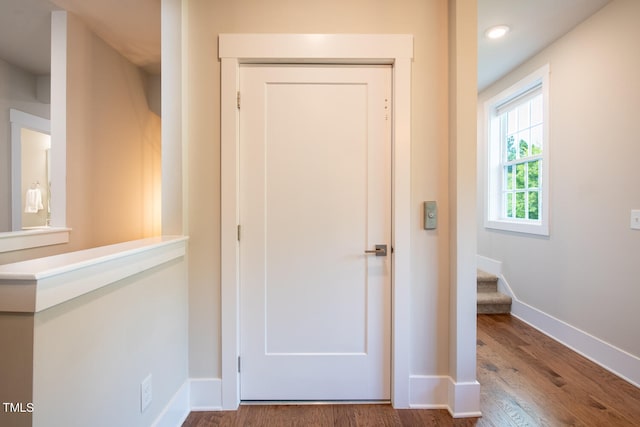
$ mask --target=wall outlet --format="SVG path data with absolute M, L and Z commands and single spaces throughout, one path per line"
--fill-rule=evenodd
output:
M 631 224 L 630 222 L 631 229 L 636 229 L 640 230 L 640 210 L 632 210 L 631 213 Z
M 152 400 L 152 375 L 150 374 L 141 382 L 140 389 L 140 404 L 141 412 L 144 412 L 150 404 Z

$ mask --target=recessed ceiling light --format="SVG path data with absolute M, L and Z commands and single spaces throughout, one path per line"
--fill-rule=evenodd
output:
M 496 39 L 500 38 L 504 36 L 509 32 L 510 28 L 506 25 L 500 25 L 489 28 L 485 32 L 485 36 L 490 39 Z

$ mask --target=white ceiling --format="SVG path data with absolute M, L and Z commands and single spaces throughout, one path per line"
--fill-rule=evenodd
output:
M 160 74 L 161 32 L 161 0 L 51 0 L 56 5 L 77 15 L 100 37 L 133 63 L 150 72 Z
M 50 67 L 50 11 L 62 9 L 67 10 L 78 16 L 99 36 L 135 64 L 154 74 L 160 72 L 160 0 L 0 0 L 0 58 L 20 67 L 36 75 L 48 74 Z
M 37 75 L 49 74 L 50 64 L 50 34 L 51 23 L 50 12 L 56 8 L 46 0 L 0 0 L 0 58 Z
M 49 14 L 51 10 L 62 8 L 70 11 L 81 17 L 92 30 L 134 63 L 152 73 L 160 73 L 160 0 L 0 0 L 0 57 L 36 74 L 47 74 L 50 66 L 50 52 L 49 39 L 50 27 Z M 601 8 L 611 0 L 478 0 L 478 87 L 480 91 L 518 65 L 560 37 Z M 483 33 L 490 25 L 507 24 L 512 29 L 506 38 L 496 41 L 487 40 Z
M 607 4 L 611 0 L 478 0 L 478 88 L 479 92 L 565 34 Z M 507 25 L 512 29 L 503 39 L 489 40 L 483 35 L 489 27 L 502 24 Z

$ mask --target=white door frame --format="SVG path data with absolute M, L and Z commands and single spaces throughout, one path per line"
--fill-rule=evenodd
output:
M 239 115 L 237 107 L 237 96 L 239 89 L 239 68 L 241 63 L 292 63 L 391 64 L 393 68 L 392 149 L 392 284 L 392 405 L 397 408 L 409 408 L 410 265 L 411 173 L 410 149 L 411 139 L 410 119 L 411 115 L 411 63 L 413 56 L 413 35 L 313 34 L 219 34 L 219 57 L 221 61 L 221 323 L 222 409 L 236 410 L 240 402 L 240 383 L 238 374 L 239 336 L 239 251 L 236 228 L 239 223 Z

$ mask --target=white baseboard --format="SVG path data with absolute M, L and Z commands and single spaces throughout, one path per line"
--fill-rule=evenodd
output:
M 188 379 L 175 394 L 165 408 L 153 423 L 151 427 L 180 427 L 186 419 L 191 411 L 217 411 L 222 410 L 221 389 L 221 379 L 217 378 L 209 378 L 199 379 Z
M 476 381 L 469 383 L 456 383 L 448 376 L 436 376 L 412 375 L 410 378 L 410 408 L 419 409 L 447 409 L 454 418 L 471 417 L 477 417 L 481 416 L 480 407 L 480 384 Z
M 464 383 L 456 383 L 448 376 L 429 376 L 415 375 L 410 377 L 410 408 L 421 409 L 447 409 L 454 418 L 471 417 L 481 417 L 480 406 L 480 386 L 478 382 Z M 188 379 L 180 388 L 152 425 L 154 427 L 180 427 L 191 411 L 222 411 L 222 383 L 220 378 Z
M 516 317 L 578 353 L 635 386 L 640 388 L 640 358 L 599 339 L 569 324 L 516 299 L 513 299 L 512 308 L 512 315 Z
M 640 358 L 610 344 L 542 311 L 519 300 L 502 274 L 502 263 L 486 257 L 477 255 L 477 267 L 498 277 L 498 287 L 500 291 L 512 297 L 512 305 L 511 314 L 548 336 L 559 342 L 616 375 L 640 388 Z
M 411 375 L 409 382 L 410 389 L 409 396 L 409 407 L 419 409 L 448 409 L 448 395 L 450 378 L 447 376 L 439 376 Z
M 468 382 L 461 382 L 455 383 L 450 377 L 449 392 L 449 411 L 454 418 L 479 417 L 482 415 L 480 409 L 480 385 L 478 381 Z
M 491 274 L 498 276 L 502 276 L 502 262 L 483 256 L 477 254 L 477 268 Z
M 180 427 L 189 414 L 190 410 L 189 385 L 189 382 L 187 379 L 175 394 L 168 404 L 153 423 L 151 427 Z
M 222 380 L 219 378 L 200 378 L 196 379 L 190 379 L 190 402 L 192 411 L 217 411 L 222 410 Z

